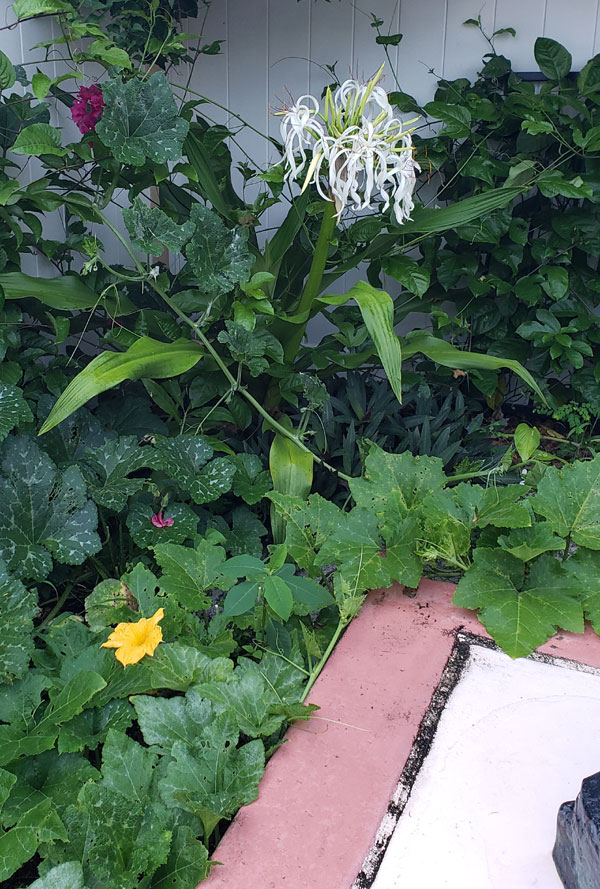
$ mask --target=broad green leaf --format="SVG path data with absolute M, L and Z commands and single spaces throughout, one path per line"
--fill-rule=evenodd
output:
M 583 548 L 579 548 L 564 564 L 564 568 L 569 576 L 571 584 L 578 590 L 583 602 L 583 607 L 586 618 L 589 619 L 595 631 L 600 634 L 600 552 L 587 550 Z
M 58 750 L 62 754 L 73 752 L 80 751 L 86 748 L 94 750 L 105 741 L 109 730 L 126 731 L 134 721 L 134 711 L 128 702 L 124 700 L 111 700 L 102 707 L 93 707 L 84 711 L 63 725 L 60 730 L 58 740 Z
M 35 299 L 55 309 L 69 311 L 86 309 L 107 304 L 83 282 L 79 276 L 70 274 L 52 278 L 37 278 L 29 276 L 21 272 L 8 272 L 0 274 L 0 283 L 6 300 L 16 300 Z M 110 303 L 119 314 L 124 314 L 134 306 L 125 297 L 121 297 L 119 310 L 116 303 Z
M 240 497 L 248 504 L 252 506 L 261 501 L 272 486 L 270 473 L 265 469 L 259 456 L 254 454 L 238 454 L 233 459 L 237 467 L 233 480 L 233 491 L 236 496 Z
M 426 498 L 433 493 L 441 491 L 446 482 L 441 459 L 434 457 L 413 456 L 408 450 L 398 454 L 387 453 L 377 446 L 372 446 L 364 462 L 364 477 L 352 479 L 350 489 L 357 506 L 373 511 L 381 521 L 392 526 L 407 515 L 410 511 L 421 508 Z
M 102 752 L 102 785 L 110 789 L 116 794 L 120 794 L 130 801 L 139 803 L 141 807 L 145 806 L 148 798 L 150 784 L 158 757 L 122 732 L 110 728 Z
M 169 753 L 174 743 L 180 741 L 192 746 L 196 744 L 207 726 L 211 725 L 214 719 L 213 707 L 210 701 L 202 697 L 196 689 L 190 689 L 184 697 L 178 696 L 169 698 L 141 695 L 132 697 L 132 703 L 135 708 L 140 729 L 145 741 L 149 746 L 161 748 L 161 752 Z
M 33 808 L 48 800 L 57 814 L 62 818 L 67 807 L 74 802 L 83 783 L 90 780 L 97 780 L 100 776 L 99 771 L 82 756 L 73 754 L 60 754 L 55 750 L 49 750 L 37 756 L 24 759 L 14 763 L 10 767 L 17 779 L 2 814 L 2 819 L 5 827 L 11 827 Z
M 29 889 L 85 889 L 82 865 L 79 861 L 71 861 L 56 866 L 47 871 L 44 876 L 36 880 L 30 884 Z
M 34 669 L 29 669 L 21 679 L 14 681 L 9 685 L 0 685 L 0 718 L 3 722 L 10 723 L 12 728 L 25 731 L 35 725 L 35 716 L 39 711 L 42 694 L 54 684 L 52 679 Z
M 0 91 L 9 89 L 16 83 L 16 77 L 15 70 L 10 60 L 5 53 L 0 51 Z
M 44 123 L 35 123 L 26 127 L 20 132 L 11 148 L 14 153 L 32 156 L 49 155 L 63 156 L 67 153 L 68 149 L 62 147 L 61 130 Z
M 203 205 L 197 203 L 192 206 L 190 221 L 196 228 L 184 251 L 198 282 L 199 288 L 205 293 L 217 296 L 231 292 L 237 284 L 248 280 L 254 260 L 248 249 L 248 229 L 241 226 L 229 230 L 216 214 Z
M 441 135 L 445 135 L 453 139 L 458 139 L 468 137 L 470 133 L 471 115 L 468 109 L 462 105 L 447 104 L 443 102 L 433 101 L 426 104 L 424 108 L 429 115 L 442 121 L 445 125 L 441 131 Z
M 522 461 L 528 461 L 533 455 L 539 446 L 540 442 L 540 435 L 539 431 L 536 427 L 532 427 L 525 423 L 521 423 L 515 428 L 514 439 L 515 447 Z
M 299 567 L 313 574 L 319 570 L 315 568 L 316 554 L 330 534 L 344 522 L 344 515 L 336 505 L 317 494 L 312 494 L 306 502 L 300 498 L 274 492 L 270 492 L 268 496 L 286 523 L 286 535 L 285 542 L 290 556 Z
M 319 552 L 318 561 L 320 565 L 335 565 L 340 573 L 357 594 L 366 590 L 390 586 L 395 579 L 403 583 L 402 578 L 394 576 L 398 563 L 394 560 L 387 559 L 378 525 L 377 517 L 370 511 L 357 507 L 347 514 L 346 519 L 327 539 Z
M 222 568 L 226 554 L 222 546 L 218 546 L 205 539 L 200 539 L 194 548 L 171 544 L 160 544 L 155 547 L 155 557 L 163 572 L 160 581 L 161 590 L 166 594 L 170 595 L 184 607 L 194 611 L 201 610 L 208 607 L 211 601 L 206 591 L 217 586 L 228 588 L 222 576 Z
M 72 6 L 68 3 L 61 0 L 14 0 L 13 7 L 14 13 L 19 20 L 39 15 L 57 14 L 61 12 L 72 12 Z
M 403 345 L 403 355 L 405 360 L 420 352 L 424 354 L 435 362 L 448 367 L 466 370 L 474 369 L 485 370 L 498 370 L 504 367 L 509 369 L 523 380 L 529 387 L 533 389 L 542 401 L 546 403 L 545 397 L 532 375 L 517 360 L 500 358 L 487 354 L 479 354 L 460 349 L 445 341 L 420 331 L 408 337 Z
M 183 826 L 176 829 L 168 858 L 165 864 L 158 869 L 154 876 L 152 883 L 152 889 L 188 889 L 197 885 L 208 876 L 211 870 L 211 863 L 208 859 L 208 849 L 196 838 L 195 831 L 189 827 Z
M 310 492 L 313 483 L 314 461 L 312 453 L 304 450 L 293 441 L 280 433 L 275 433 L 269 452 L 269 470 L 275 491 L 305 499 Z M 271 507 L 271 529 L 275 543 L 282 543 L 285 536 L 285 522 L 280 515 Z
M 0 560 L 0 681 L 12 681 L 22 676 L 28 668 L 35 645 L 33 637 L 33 619 L 38 613 L 36 593 L 26 589 L 20 581 L 8 574 L 5 563 Z
M 186 692 L 191 685 L 209 681 L 222 682 L 227 680 L 233 668 L 233 661 L 229 658 L 220 657 L 212 658 L 195 648 L 177 643 L 159 645 L 149 665 L 149 670 L 151 678 L 151 687 L 155 689 L 165 688 L 170 690 Z
M 142 337 L 123 353 L 105 352 L 94 358 L 67 387 L 58 400 L 40 430 L 40 434 L 45 433 L 64 420 L 98 394 L 116 386 L 127 379 L 136 380 L 145 377 L 161 379 L 179 375 L 193 367 L 202 357 L 202 352 L 196 344 L 186 340 L 165 343 L 146 337 Z
M 527 577 L 523 562 L 504 551 L 480 547 L 475 550 L 473 564 L 458 584 L 453 601 L 456 606 L 480 609 L 479 618 L 497 643 L 512 657 L 526 656 L 545 642 L 560 628 L 573 632 L 583 632 L 583 616 L 577 588 L 559 562 L 552 557 L 542 556 L 532 563 Z
M 267 603 L 284 622 L 288 620 L 292 612 L 294 602 L 292 593 L 289 586 L 282 577 L 267 575 L 264 580 L 263 587 L 265 599 Z
M 125 436 L 113 439 L 107 439 L 101 447 L 86 451 L 82 468 L 87 479 L 89 493 L 97 504 L 117 512 L 124 510 L 130 496 L 140 490 L 144 483 L 144 479 L 127 477 L 132 473 L 137 473 L 140 469 L 152 467 L 156 461 L 153 449 L 149 447 L 141 447 L 134 436 Z
M 394 332 L 394 311 L 392 298 L 384 291 L 378 290 L 365 282 L 359 282 L 351 288 L 345 296 L 347 300 L 354 299 L 359 307 L 363 320 L 372 339 L 393 391 L 401 403 L 402 399 L 401 377 L 402 351 L 400 341 Z
M 560 537 L 567 538 L 577 544 L 595 550 L 600 550 L 600 454 L 590 461 L 580 461 L 559 470 L 549 466 L 539 484 L 537 494 L 532 498 L 531 503 L 536 513 L 545 517 L 551 524 L 554 530 Z
M 6 880 L 34 855 L 40 843 L 50 843 L 57 839 L 67 841 L 67 833 L 63 823 L 53 810 L 50 800 L 45 800 L 25 814 L 14 827 L 0 835 L 0 880 Z
M 116 160 L 139 167 L 143 165 L 147 158 L 157 163 L 179 160 L 183 152 L 183 143 L 189 128 L 188 122 L 178 115 L 178 110 L 173 95 L 163 72 L 156 72 L 147 80 L 134 78 L 124 83 L 117 77 L 102 83 L 102 90 L 105 106 L 102 119 L 96 124 L 95 131 L 107 147 L 111 149 Z
M 43 717 L 37 724 L 36 731 L 40 733 L 48 726 L 58 726 L 66 722 L 81 712 L 86 704 L 101 690 L 107 686 L 105 680 L 97 673 L 93 671 L 82 671 L 76 676 L 70 680 L 58 691 L 50 690 L 50 700 Z
M 202 820 L 205 832 L 205 841 L 211 835 L 219 820 L 232 816 L 240 807 L 253 801 L 258 796 L 258 785 L 264 771 L 264 748 L 261 741 L 253 740 L 239 748 L 230 743 L 221 747 L 204 747 L 199 755 L 194 755 L 184 743 L 178 741 L 174 744 L 172 752 L 174 759 L 168 766 L 166 776 L 159 784 L 163 796 L 168 805 L 180 806 Z
M 51 78 L 45 74 L 38 71 L 38 72 L 33 75 L 31 83 L 34 94 L 40 102 L 46 97 L 50 89 L 52 83 Z
M 519 502 L 523 496 L 523 489 L 518 485 L 509 485 L 502 487 L 492 485 L 486 488 L 479 485 L 473 485 L 462 483 L 453 488 L 453 493 L 455 501 L 465 512 L 467 523 L 476 523 L 476 527 L 480 529 L 490 525 L 502 528 L 529 528 L 532 523 L 530 512 L 524 503 Z
M 232 617 L 247 613 L 253 609 L 261 589 L 262 582 L 264 582 L 264 577 L 259 580 L 249 580 L 235 585 L 228 591 L 223 604 L 223 614 L 227 617 Z
M 85 482 L 78 468 L 70 465 L 62 472 L 58 472 L 53 462 L 28 438 L 16 436 L 6 439 L 2 449 L 2 476 L 0 480 L 0 492 L 3 508 L 0 518 L 0 555 L 6 562 L 9 569 L 22 578 L 44 579 L 52 568 L 53 560 L 75 565 L 81 564 L 87 556 L 97 552 L 101 545 L 96 529 L 97 523 L 96 507 L 86 498 Z
M 167 826 L 167 817 L 163 807 L 150 804 L 145 800 L 143 806 L 103 785 L 90 782 L 84 785 L 78 797 L 79 820 L 87 836 L 84 864 L 94 879 L 113 889 L 137 889 L 140 875 L 151 876 L 158 867 L 165 863 L 168 857 L 172 833 Z
M 295 573 L 294 565 L 286 564 L 278 571 L 276 576 L 284 579 L 293 596 L 295 613 L 307 613 L 314 612 L 333 604 L 332 597 L 325 587 L 307 577 Z M 304 607 L 298 610 L 298 604 Z
M 542 288 L 552 300 L 557 301 L 566 296 L 569 286 L 569 274 L 566 268 L 555 266 L 551 266 L 545 269 L 545 279 L 541 284 Z
M 11 793 L 11 790 L 17 779 L 16 775 L 3 769 L 0 769 L 0 811 Z M 3 815 L 1 820 L 4 820 Z
M 288 664 L 275 654 L 268 653 L 260 664 L 246 659 L 241 660 L 231 681 L 223 683 L 203 683 L 196 688 L 201 696 L 209 699 L 225 713 L 232 712 L 240 732 L 249 738 L 267 737 L 279 729 L 285 721 L 291 718 L 308 718 L 311 710 L 305 707 L 298 707 L 303 689 L 303 673 L 292 664 Z
M 133 245 L 139 249 L 153 255 L 159 256 L 165 247 L 176 253 L 180 253 L 184 244 L 188 241 L 195 231 L 193 222 L 189 220 L 182 225 L 178 225 L 158 207 L 149 208 L 140 198 L 136 196 L 132 207 L 123 209 L 123 218 Z
M 164 471 L 184 490 L 190 494 L 195 503 L 202 504 L 216 500 L 231 489 L 236 469 L 235 463 L 226 457 L 211 459 L 214 450 L 202 436 L 186 434 L 159 441 L 156 445 L 156 466 Z
M 92 631 L 98 631 L 118 623 L 134 621 L 139 618 L 136 614 L 137 604 L 125 583 L 115 579 L 108 579 L 100 582 L 85 599 L 85 610 L 86 620 Z
M 424 295 L 429 286 L 430 278 L 430 274 L 429 270 L 420 265 L 417 261 L 403 254 L 399 254 L 383 258 L 381 263 L 383 272 L 397 280 L 410 292 L 420 297 Z
M 516 528 L 507 535 L 500 536 L 497 543 L 502 549 L 524 562 L 528 562 L 545 552 L 563 550 L 566 542 L 553 534 L 551 522 L 536 522 L 529 528 Z
M 572 59 L 571 54 L 558 42 L 549 38 L 542 37 L 538 37 L 535 42 L 534 49 L 534 55 L 541 72 L 551 81 L 557 81 L 565 77 L 571 71 Z
M 185 540 L 194 538 L 197 532 L 199 517 L 190 506 L 184 503 L 179 503 L 171 500 L 162 511 L 164 519 L 173 519 L 173 524 L 163 527 L 157 527 L 152 524 L 152 517 L 156 515 L 155 506 L 141 502 L 133 503 L 130 507 L 126 521 L 127 526 L 134 542 L 142 548 L 154 547 L 163 543 L 182 544 Z

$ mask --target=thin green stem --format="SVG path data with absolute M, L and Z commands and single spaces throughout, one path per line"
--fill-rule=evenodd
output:
M 328 660 L 343 631 L 347 625 L 349 621 L 340 619 L 337 627 L 323 655 L 318 663 L 311 673 L 309 679 L 302 695 L 301 702 L 304 702 L 308 696 L 313 686 Z
M 48 614 L 40 624 L 40 628 L 50 623 L 54 617 L 58 614 L 67 600 L 72 590 L 73 584 L 66 584 L 65 588 L 57 601 Z

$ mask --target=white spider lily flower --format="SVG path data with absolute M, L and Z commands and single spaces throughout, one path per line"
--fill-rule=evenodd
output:
M 412 196 L 419 167 L 413 157 L 411 133 L 399 119 L 395 118 L 386 93 L 377 83 L 382 73 L 382 68 L 366 85 L 349 79 L 333 93 L 327 89 L 323 113 L 315 97 L 304 95 L 290 108 L 282 112 L 281 134 L 284 143 L 287 168 L 285 179 L 295 180 L 306 166 L 307 150 L 312 151 L 312 158 L 304 179 L 303 192 L 313 181 L 321 197 L 335 203 L 338 219 L 348 205 L 357 211 L 371 208 L 373 200 L 382 200 L 385 210 L 392 204 L 396 220 L 400 224 L 409 217 L 414 205 Z

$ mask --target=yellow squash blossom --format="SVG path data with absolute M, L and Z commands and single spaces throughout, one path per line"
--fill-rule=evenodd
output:
M 164 616 L 164 608 L 159 608 L 151 618 L 143 618 L 134 623 L 119 623 L 106 642 L 100 647 L 112 648 L 116 649 L 115 656 L 124 666 L 137 663 L 146 655 L 152 656 L 157 646 L 162 640 L 162 629 L 157 625 Z

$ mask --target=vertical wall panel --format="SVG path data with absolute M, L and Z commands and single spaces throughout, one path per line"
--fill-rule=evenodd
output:
M 403 35 L 398 54 L 398 76 L 402 90 L 412 95 L 420 102 L 426 102 L 431 98 L 435 88 L 435 78 L 428 72 L 432 69 L 441 75 L 444 49 L 444 33 L 446 14 L 446 0 L 426 0 L 426 2 L 413 2 L 413 0 L 402 0 L 400 12 L 400 31 Z
M 555 39 L 567 47 L 572 54 L 574 71 L 580 69 L 594 52 L 594 33 L 596 24 L 597 0 L 576 0 L 570 5 L 565 4 L 563 0 L 547 0 L 546 18 L 544 36 Z
M 533 48 L 536 38 L 543 35 L 545 22 L 546 0 L 527 0 L 526 4 L 521 0 L 498 0 L 496 19 L 496 28 L 514 27 L 516 31 L 516 37 L 504 36 L 498 38 L 496 42 L 496 51 L 511 59 L 514 70 L 523 71 L 532 71 L 537 69 L 533 53 Z
M 444 53 L 443 76 L 447 79 L 455 79 L 461 77 L 472 79 L 481 66 L 481 57 L 489 50 L 489 46 L 476 27 L 464 25 L 465 20 L 481 15 L 482 26 L 487 35 L 494 31 L 495 3 L 490 0 L 481 6 L 473 3 L 473 0 L 447 0 L 447 16 Z

